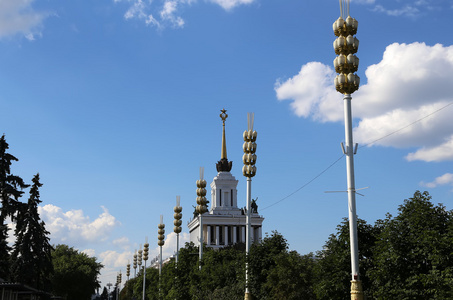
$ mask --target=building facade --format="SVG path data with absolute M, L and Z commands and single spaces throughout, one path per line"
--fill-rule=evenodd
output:
M 225 117 L 223 121 L 222 150 L 221 160 L 217 162 L 216 166 L 218 172 L 210 185 L 211 189 L 210 209 L 202 215 L 203 243 L 212 248 L 219 248 L 232 245 L 238 243 L 246 243 L 246 213 L 245 208 L 238 207 L 238 193 L 237 189 L 238 181 L 231 173 L 232 163 L 228 161 L 226 153 L 225 130 Z M 259 242 L 262 238 L 262 224 L 265 218 L 258 214 L 257 206 L 252 204 L 251 215 L 251 238 L 252 242 Z M 190 239 L 196 246 L 200 246 L 200 214 L 197 214 L 188 224 L 190 235 Z M 245 206 L 246 202 L 245 198 L 246 194 L 244 191 L 241 203 Z

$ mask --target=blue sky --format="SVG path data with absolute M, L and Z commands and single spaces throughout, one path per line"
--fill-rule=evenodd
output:
M 263 232 L 279 231 L 287 238 L 291 248 L 303 254 L 319 250 L 347 213 L 347 193 L 326 193 L 346 189 L 346 172 L 340 144 L 344 139 L 342 95 L 333 90 L 333 24 L 340 14 L 338 1 L 264 0 L 96 0 L 86 1 L 0 0 L 0 81 L 1 129 L 10 145 L 10 152 L 20 159 L 11 170 L 28 181 L 39 171 L 43 184 L 41 214 L 51 232 L 52 242 L 68 244 L 97 257 L 106 266 L 102 272 L 102 284 L 115 281 L 118 270 L 123 272 L 134 251 L 149 238 L 152 257 L 157 255 L 157 225 L 163 213 L 167 234 L 171 232 L 176 195 L 180 195 L 183 208 L 183 239 L 188 240 L 187 223 L 192 216 L 199 167 L 204 166 L 208 183 L 216 175 L 215 162 L 220 159 L 221 133 L 220 109 L 227 109 L 229 116 L 226 123 L 228 158 L 233 161 L 232 173 L 239 181 L 239 201 L 245 207 L 245 178 L 241 175 L 242 133 L 247 127 L 247 112 L 254 112 L 258 146 L 257 174 L 252 183 L 252 197 L 258 197 L 259 212 L 265 216 Z M 453 96 L 453 49 L 451 37 L 453 1 L 405 1 L 356 0 L 351 3 L 351 16 L 360 21 L 358 29 L 361 87 L 353 96 L 354 138 L 361 146 L 355 158 L 357 188 L 368 187 L 357 200 L 358 216 L 370 223 L 397 211 L 397 207 L 417 190 L 428 190 L 435 201 L 453 209 L 453 124 L 451 120 Z M 173 253 L 176 239 L 172 234 L 167 237 L 165 253 Z

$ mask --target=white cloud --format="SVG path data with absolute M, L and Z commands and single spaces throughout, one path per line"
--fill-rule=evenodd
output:
M 163 29 L 169 26 L 173 28 L 183 28 L 185 24 L 185 20 L 181 17 L 181 12 L 186 7 L 198 2 L 198 0 L 161 0 L 157 1 L 137 0 L 113 0 L 114 3 L 119 3 L 123 2 L 128 4 L 129 7 L 123 17 L 127 20 L 137 19 L 145 22 L 146 25 L 153 26 L 159 29 Z M 218 5 L 227 11 L 230 11 L 237 6 L 251 4 L 257 0 L 205 0 L 202 2 L 210 2 Z
M 175 14 L 177 11 L 178 1 L 176 0 L 166 0 L 164 4 L 163 8 L 160 12 L 161 19 L 165 21 L 168 21 L 171 25 L 175 27 L 181 28 L 183 27 L 185 22 L 184 21 L 180 16 L 176 16 Z
M 389 8 L 379 4 L 374 6 L 372 11 L 385 14 L 389 16 L 398 17 L 402 16 L 404 17 L 415 18 L 423 14 L 428 13 L 432 11 L 437 11 L 445 9 L 448 9 L 448 4 L 445 3 L 445 1 L 421 0 L 412 1 L 406 0 L 400 0 L 392 2 L 386 4 L 389 5 L 398 5 L 398 7 Z M 358 0 L 354 2 L 365 4 L 375 4 L 376 0 Z
M 424 147 L 418 150 L 414 153 L 409 153 L 406 157 L 407 160 L 412 161 L 417 160 L 421 160 L 429 162 L 436 162 L 448 160 L 453 160 L 453 134 L 445 143 L 432 147 Z
M 128 238 L 126 237 L 122 237 L 118 239 L 112 241 L 112 244 L 119 247 L 124 249 L 125 250 L 129 250 L 130 246 L 130 242 Z
M 211 2 L 220 5 L 223 9 L 228 10 L 230 10 L 237 6 L 249 4 L 253 3 L 256 0 L 208 0 Z
M 276 81 L 275 88 L 278 100 L 293 100 L 291 106 L 297 115 L 303 117 L 311 116 L 316 120 L 324 122 L 329 121 L 337 121 L 341 120 L 344 112 L 336 107 L 340 100 L 332 84 L 335 75 L 333 69 L 318 62 L 310 62 L 303 66 L 298 74 L 282 83 L 281 79 Z
M 52 234 L 50 235 L 52 243 L 61 243 L 78 245 L 82 245 L 89 242 L 101 242 L 107 240 L 112 231 L 119 223 L 108 211 L 105 207 L 102 207 L 103 211 L 94 221 L 91 221 L 89 217 L 84 215 L 83 210 L 72 210 L 65 212 L 59 207 L 49 204 L 42 207 L 38 207 L 39 214 L 46 224 L 46 229 Z
M 131 263 L 131 276 L 135 275 L 132 263 L 134 252 L 130 251 L 119 252 L 110 250 L 100 253 L 99 256 L 100 261 L 104 266 L 100 279 L 104 284 L 116 277 L 117 274 L 121 269 L 124 279 L 126 275 L 126 267 L 128 263 Z M 163 259 L 169 258 L 171 256 L 176 252 L 176 235 L 174 232 L 170 232 L 166 237 L 164 246 L 162 247 L 163 255 L 162 254 Z M 149 258 L 147 262 L 147 266 L 150 266 L 152 262 L 160 253 L 160 248 L 157 244 L 157 239 L 154 245 L 150 243 Z M 190 235 L 187 233 L 180 233 L 179 238 L 179 242 L 180 248 L 184 247 L 186 242 L 190 242 Z M 124 237 L 120 239 L 116 240 L 116 242 L 121 244 L 126 241 Z M 156 245 L 156 247 L 152 246 Z
M 423 43 L 403 44 L 395 43 L 387 47 L 380 62 L 367 68 L 366 72 L 367 82 L 353 96 L 353 115 L 360 120 L 354 131 L 355 138 L 358 142 L 367 144 L 376 141 L 376 145 L 396 147 L 417 147 L 417 151 L 406 156 L 408 160 L 438 161 L 453 160 L 453 124 L 450 119 L 452 106 L 442 109 L 453 101 L 453 86 L 450 81 L 453 73 L 453 46 L 434 45 L 430 47 Z M 343 120 L 343 107 L 340 95 L 334 91 L 333 82 L 334 72 L 332 67 L 312 62 L 303 66 L 298 74 L 284 82 L 278 80 L 275 87 L 278 100 L 292 100 L 291 105 L 297 115 L 323 122 Z M 434 113 L 435 117 L 420 119 Z M 395 130 L 404 129 L 392 135 Z
M 97 252 L 93 249 L 85 249 L 82 251 L 81 252 L 89 256 L 90 257 L 94 257 L 96 253 Z
M 413 6 L 409 5 L 405 5 L 404 7 L 397 9 L 387 9 L 385 8 L 381 5 L 376 5 L 373 11 L 377 12 L 384 13 L 390 16 L 404 16 L 413 17 L 417 16 L 420 12 L 419 9 Z
M 146 7 L 144 2 L 142 0 L 138 0 L 133 3 L 133 4 L 126 12 L 124 15 L 125 19 L 138 18 L 146 18 L 147 15 L 146 15 L 145 11 Z M 115 2 L 120 2 L 117 0 L 115 0 Z
M 441 185 L 453 185 L 453 174 L 451 173 L 447 173 L 443 175 L 438 177 L 432 182 L 425 183 L 423 182 L 419 183 L 423 186 L 429 187 L 430 188 L 434 188 Z
M 39 12 L 35 11 L 32 7 L 32 2 L 35 0 L 2 0 L 0 3 L 0 38 L 14 35 L 20 33 L 29 40 L 34 40 L 36 36 L 41 36 L 42 24 L 43 20 L 50 15 L 49 13 Z

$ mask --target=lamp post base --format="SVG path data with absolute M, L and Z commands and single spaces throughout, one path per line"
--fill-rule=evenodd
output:
M 245 292 L 245 298 L 243 299 L 248 300 L 252 300 L 253 298 L 251 293 L 249 292 Z
M 351 280 L 351 300 L 363 300 L 364 298 L 361 281 L 357 280 Z

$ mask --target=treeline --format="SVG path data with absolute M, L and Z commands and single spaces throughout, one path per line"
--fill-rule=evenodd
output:
M 399 206 L 397 217 L 387 214 L 385 218 L 372 225 L 359 218 L 358 227 L 361 278 L 366 299 L 453 299 L 453 213 L 440 204 L 434 206 L 428 193 L 416 191 L 414 195 Z M 250 273 L 250 290 L 255 299 L 350 299 L 350 257 L 348 221 L 345 219 L 328 239 L 323 250 L 304 255 L 288 250 L 288 244 L 285 238 L 277 232 L 267 235 L 261 243 L 252 246 L 248 261 Z M 244 299 L 245 283 L 245 247 L 241 244 L 215 251 L 209 248 L 204 249 L 202 268 L 198 267 L 198 248 L 190 243 L 180 250 L 179 262 L 176 268 L 174 259 L 163 267 L 162 276 L 159 283 L 158 269 L 148 268 L 146 274 L 146 299 Z M 125 284 L 120 296 L 121 300 L 141 299 L 143 288 L 143 270 L 134 278 L 130 278 Z
M 38 211 L 38 206 L 41 202 L 39 190 L 42 186 L 40 180 L 39 173 L 34 176 L 31 184 L 27 184 L 21 177 L 12 173 L 11 168 L 12 163 L 19 160 L 8 152 L 9 147 L 4 135 L 0 139 L 0 198 L 1 202 L 0 213 L 0 281 L 18 283 L 48 293 L 40 299 L 50 298 L 51 294 L 61 296 L 69 300 L 91 299 L 91 296 L 99 286 L 98 276 L 102 267 L 95 259 L 66 245 L 58 245 L 54 248 L 50 243 L 49 233 L 46 229 L 45 224 L 40 218 Z M 9 231 L 7 219 L 16 226 L 13 232 L 14 242 L 11 247 L 8 243 Z M 24 202 L 20 200 L 28 188 L 28 200 Z

